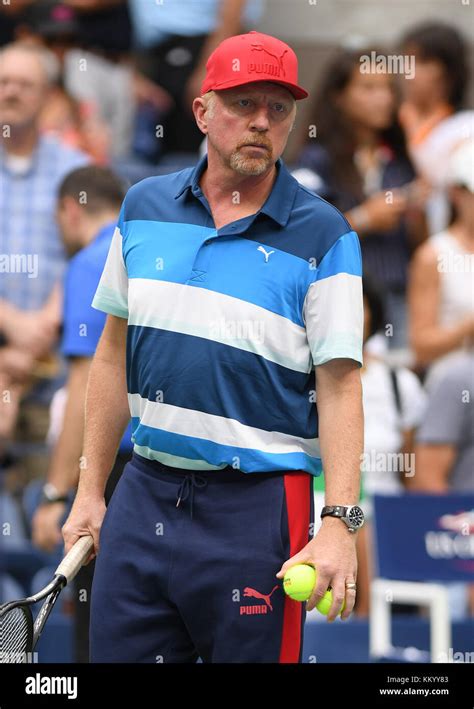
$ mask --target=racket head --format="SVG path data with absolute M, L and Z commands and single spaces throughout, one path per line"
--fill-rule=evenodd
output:
M 8 603 L 0 607 L 0 663 L 26 663 L 28 660 L 28 654 L 32 652 L 33 648 L 33 619 L 30 605 L 26 605 L 21 603 Z
M 27 598 L 7 603 L 0 606 L 0 663 L 9 663 L 28 662 L 28 654 L 32 653 L 41 634 L 45 624 L 64 586 L 73 579 L 93 548 L 93 540 L 91 536 L 87 535 L 79 539 L 59 565 L 51 582 L 40 591 Z M 32 617 L 31 606 L 46 597 L 34 623 Z
M 30 662 L 31 655 L 45 622 L 65 582 L 64 577 L 56 577 L 50 583 L 35 595 L 15 601 L 8 602 L 0 606 L 0 663 L 17 663 Z M 35 623 L 33 620 L 32 607 L 40 600 L 46 598 L 46 600 L 39 612 Z

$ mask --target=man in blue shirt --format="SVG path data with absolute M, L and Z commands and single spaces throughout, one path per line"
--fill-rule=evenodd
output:
M 363 325 L 360 250 L 357 236 L 336 208 L 302 188 L 289 174 L 280 158 L 295 119 L 296 101 L 308 95 L 297 83 L 297 57 L 289 46 L 274 37 L 254 32 L 224 40 L 208 58 L 206 78 L 193 105 L 197 125 L 208 138 L 208 153 L 195 168 L 142 181 L 127 193 L 93 305 L 109 314 L 90 372 L 84 450 L 89 468 L 81 474 L 76 499 L 63 530 L 67 551 L 79 537 L 91 533 L 98 556 L 91 606 L 91 658 L 99 662 L 193 662 L 199 656 L 206 662 L 300 662 L 305 607 L 285 595 L 279 580 L 291 565 L 306 562 L 318 568 L 318 578 L 307 608 L 311 610 L 331 585 L 334 598 L 328 618 L 334 620 L 344 601 L 343 619 L 349 617 L 355 603 L 356 554 L 354 533 L 362 522 L 358 500 L 363 436 L 360 373 Z M 134 451 L 105 516 L 104 479 L 131 411 Z M 321 529 L 312 539 L 312 478 L 320 473 L 324 462 L 327 504 Z
M 76 487 L 80 469 L 87 468 L 87 461 L 81 458 L 83 433 L 85 396 L 90 365 L 105 324 L 105 314 L 90 306 L 106 260 L 124 191 L 122 184 L 111 170 L 95 166 L 76 169 L 65 177 L 59 189 L 57 216 L 66 251 L 72 256 L 64 280 L 63 333 L 61 346 L 62 354 L 69 360 L 69 366 L 63 424 L 52 455 L 42 500 L 33 520 L 33 540 L 41 548 L 51 552 L 61 540 L 60 523 L 66 511 L 68 494 Z M 130 424 L 122 437 L 115 464 L 108 482 L 107 499 L 109 498 L 125 464 L 130 458 L 132 449 Z M 80 641 L 81 659 L 87 654 L 88 602 L 77 603 L 78 614 L 76 626 L 81 638 L 86 638 Z M 77 588 L 91 588 L 92 569 L 89 565 L 78 577 L 76 582 Z

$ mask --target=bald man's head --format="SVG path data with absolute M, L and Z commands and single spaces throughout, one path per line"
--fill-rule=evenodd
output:
M 39 46 L 19 43 L 15 43 L 6 46 L 0 52 L 0 122 L 4 125 L 9 126 L 13 129 L 30 125 L 36 123 L 46 100 L 51 83 L 57 78 L 59 72 L 56 59 L 49 51 Z

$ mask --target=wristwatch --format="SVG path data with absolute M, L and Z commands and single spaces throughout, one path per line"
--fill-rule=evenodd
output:
M 42 494 L 40 504 L 50 504 L 58 502 L 62 502 L 64 503 L 68 501 L 68 495 L 61 495 L 55 486 L 51 483 L 46 483 L 42 489 Z
M 363 510 L 358 505 L 348 506 L 334 505 L 336 506 L 324 506 L 321 512 L 321 518 L 328 516 L 338 517 L 346 524 L 349 532 L 354 533 L 363 526 L 365 520 Z

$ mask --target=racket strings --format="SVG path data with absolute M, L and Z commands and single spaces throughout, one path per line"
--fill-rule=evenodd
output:
M 12 609 L 0 618 L 0 663 L 18 663 L 27 650 L 29 638 L 31 634 L 31 630 L 28 613 L 25 609 L 20 607 Z

